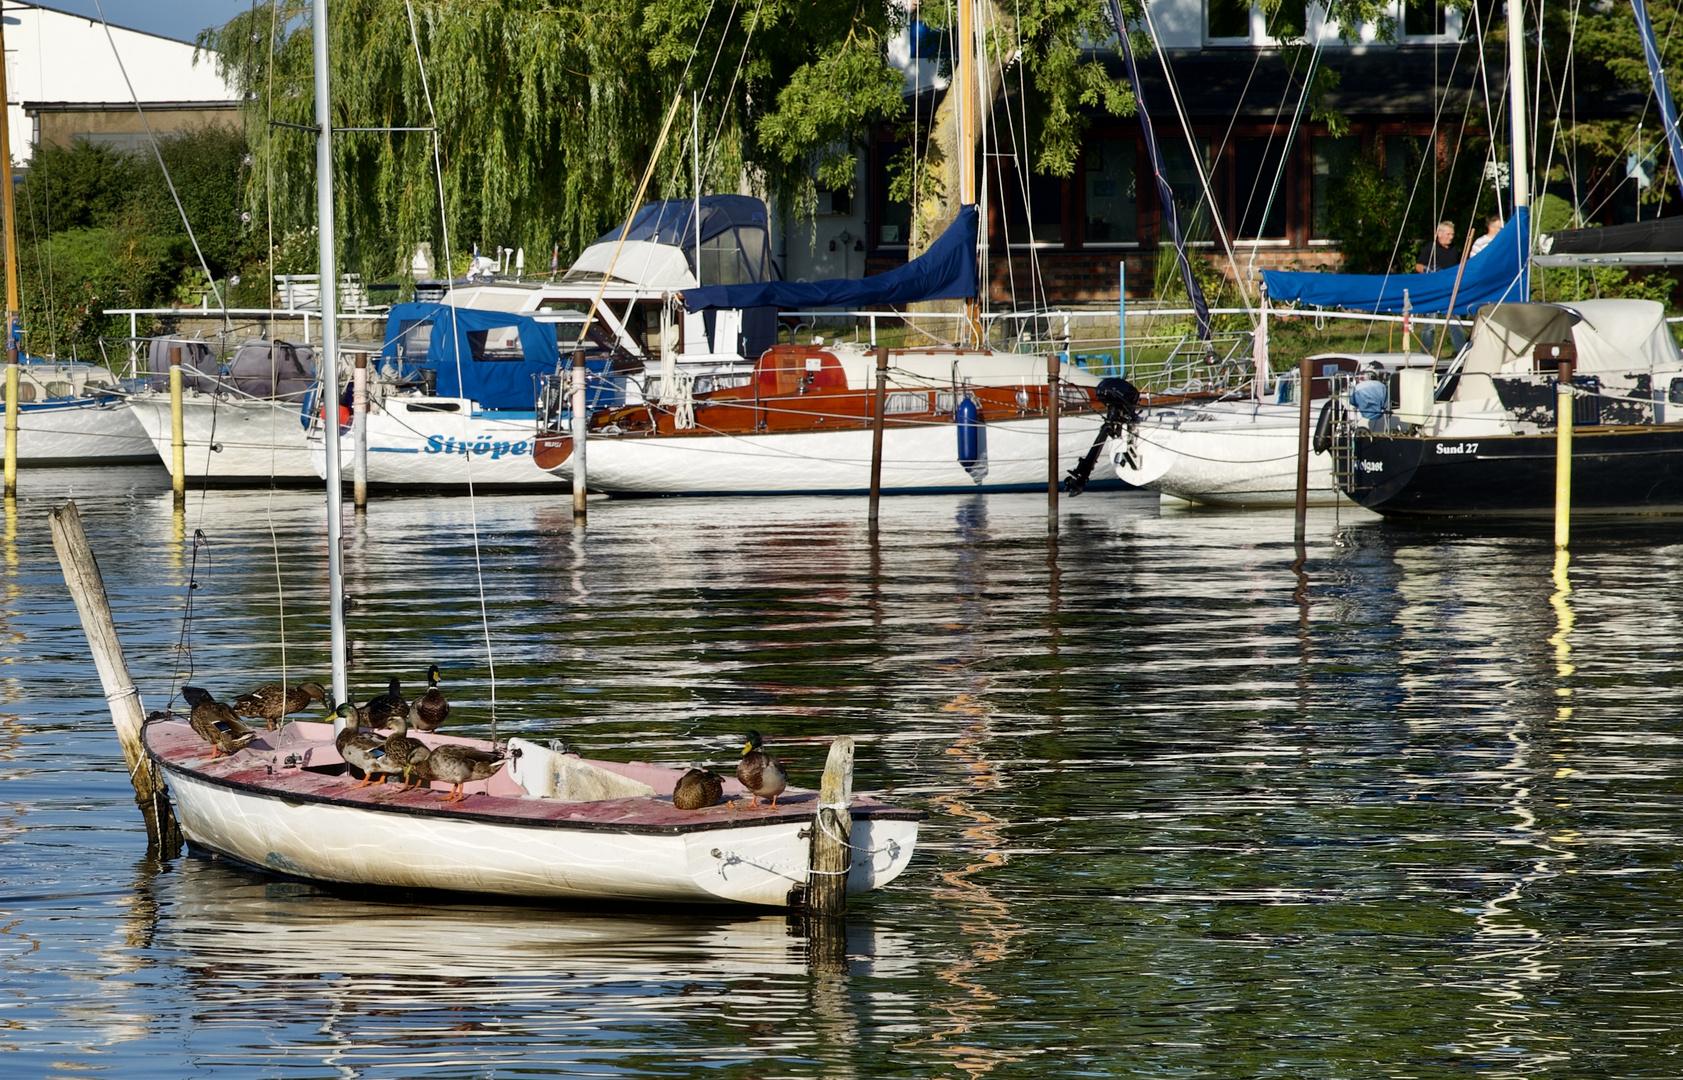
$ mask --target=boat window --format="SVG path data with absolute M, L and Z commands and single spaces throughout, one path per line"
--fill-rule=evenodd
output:
M 1683 404 L 1683 378 L 1673 378 L 1670 384 L 1668 396 L 1669 403 L 1676 404 Z
M 701 248 L 701 281 L 706 285 L 732 285 L 759 282 L 768 279 L 766 261 L 769 248 L 767 232 L 762 226 L 740 226 L 703 241 Z
M 1092 244 L 1129 243 L 1137 240 L 1136 146 L 1133 139 L 1097 139 L 1087 146 L 1085 153 L 1085 243 Z
M 423 320 L 400 320 L 396 344 L 397 355 L 399 359 L 415 362 L 427 360 L 432 324 L 430 319 Z
M 73 383 L 64 381 L 52 381 L 45 384 L 46 396 L 50 398 L 67 398 L 75 396 L 76 391 Z
M 935 411 L 941 413 L 952 413 L 956 406 L 956 392 L 950 390 L 937 390 L 935 396 Z
M 465 334 L 472 357 L 476 362 L 521 361 L 525 359 L 516 326 L 493 328 L 481 331 L 470 331 Z
M 885 412 L 892 414 L 923 412 L 928 411 L 929 405 L 929 399 L 926 394 L 919 392 L 894 392 L 887 395 L 885 401 Z
M 460 403 L 450 402 L 417 402 L 406 404 L 406 410 L 411 413 L 454 413 L 460 410 Z

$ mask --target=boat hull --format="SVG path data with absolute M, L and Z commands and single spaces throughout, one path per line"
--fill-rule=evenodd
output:
M 259 869 L 327 884 L 446 891 L 553 900 L 789 906 L 806 884 L 815 792 L 791 792 L 776 809 L 731 803 L 701 811 L 678 811 L 666 795 L 579 804 L 527 797 L 511 784 L 497 795 L 482 785 L 462 803 L 443 803 L 441 790 L 398 791 L 395 784 L 356 788 L 350 776 L 297 767 L 297 761 L 338 761 L 330 742 L 312 746 L 271 736 L 232 757 L 208 762 L 205 747 L 181 722 L 161 722 L 146 727 L 147 750 L 165 772 L 178 820 L 189 843 Z M 919 814 L 856 800 L 851 842 L 856 851 L 848 879 L 849 894 L 885 885 L 904 869 L 915 846 Z M 597 763 L 644 774 L 677 771 Z
M 17 462 L 22 467 L 156 463 L 158 457 L 150 438 L 121 397 L 80 397 L 19 405 Z
M 379 411 L 367 415 L 367 477 L 369 485 L 387 487 L 435 488 L 468 486 L 509 488 L 550 487 L 570 481 L 537 466 L 532 458 L 537 424 L 533 413 L 474 412 L 471 400 L 452 398 L 411 399 L 388 395 Z M 325 448 L 321 425 L 316 424 L 307 436 L 316 476 L 325 477 Z M 352 477 L 354 449 L 349 427 L 342 428 L 341 461 L 343 478 Z
M 860 494 L 870 489 L 873 432 L 864 426 L 850 429 L 746 434 L 592 435 L 586 449 L 586 472 L 589 489 L 617 495 L 642 496 L 679 495 Z M 1043 417 L 988 422 L 985 426 L 982 454 L 969 468 L 958 461 L 957 428 L 951 422 L 888 428 L 884 431 L 881 490 L 890 494 L 1041 490 L 1047 485 L 1048 421 Z M 1103 420 L 1099 413 L 1079 413 L 1059 418 L 1059 476 L 1067 473 L 1088 450 Z M 1112 470 L 1102 459 L 1088 488 L 1119 487 Z M 555 469 L 556 474 L 571 479 L 571 455 Z
M 1555 433 L 1458 438 L 1374 434 L 1358 431 L 1348 437 L 1345 491 L 1355 501 L 1388 517 L 1545 517 L 1554 514 L 1556 439 Z M 1582 429 L 1573 434 L 1572 508 L 1573 514 L 1683 514 L 1683 425 L 1636 425 Z
M 191 390 L 182 396 L 186 476 L 194 482 L 232 485 L 275 482 L 290 483 L 317 483 L 321 479 L 310 456 L 299 404 L 295 402 L 214 396 Z M 172 461 L 170 395 L 147 390 L 130 398 L 131 411 L 166 466 Z
M 1177 499 L 1209 505 L 1251 508 L 1273 508 L 1295 506 L 1301 417 L 1296 406 L 1248 402 L 1223 402 L 1149 412 L 1132 430 L 1107 442 L 1105 454 L 1122 480 Z M 1310 453 L 1307 497 L 1311 505 L 1334 505 L 1350 501 L 1334 485 L 1330 453 Z

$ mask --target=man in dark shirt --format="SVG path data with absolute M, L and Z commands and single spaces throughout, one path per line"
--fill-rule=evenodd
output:
M 1435 239 L 1427 241 L 1422 247 L 1414 269 L 1416 273 L 1430 272 L 1454 267 L 1461 261 L 1453 245 L 1455 237 L 1455 225 L 1449 221 L 1442 221 L 1437 225 Z

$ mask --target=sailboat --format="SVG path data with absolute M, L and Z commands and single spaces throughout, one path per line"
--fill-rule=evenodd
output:
M 813 883 L 809 857 L 825 812 L 847 814 L 845 890 L 859 892 L 885 884 L 903 872 L 915 847 L 920 813 L 845 792 L 821 808 L 818 792 L 789 787 L 769 806 L 742 806 L 740 784 L 726 780 L 717 805 L 690 810 L 673 803 L 679 770 L 579 758 L 562 750 L 516 739 L 505 746 L 431 733 L 414 735 L 436 756 L 456 745 L 481 756 L 482 775 L 456 788 L 463 798 L 447 800 L 438 783 L 403 791 L 353 783 L 335 737 L 348 721 L 298 722 L 251 740 L 230 755 L 207 758 L 205 743 L 187 721 L 165 718 L 144 726 L 143 749 L 166 779 L 183 835 L 191 845 L 258 869 L 326 884 L 440 890 L 553 900 L 733 904 L 785 907 L 801 904 Z M 331 137 L 327 68 L 327 0 L 314 0 L 318 201 L 324 356 L 337 357 Z M 348 702 L 342 561 L 342 500 L 338 424 L 326 425 L 325 448 L 333 699 Z M 336 364 L 321 364 L 324 400 L 338 400 Z

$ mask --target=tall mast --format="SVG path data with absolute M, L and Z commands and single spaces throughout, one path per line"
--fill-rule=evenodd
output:
M 1524 31 L 1523 0 L 1508 0 L 1507 6 L 1510 97 L 1510 119 L 1512 150 L 1513 207 L 1516 214 L 1529 206 L 1528 150 L 1526 121 L 1528 116 L 1525 89 Z
M 322 417 L 325 439 L 327 518 L 330 589 L 330 626 L 333 703 L 349 702 L 342 566 L 342 487 L 340 471 L 339 392 L 337 373 L 336 259 L 334 225 L 333 160 L 329 84 L 327 0 L 313 0 L 313 35 L 315 90 L 315 115 L 318 128 L 317 154 L 319 269 L 322 330 L 319 366 L 322 382 Z
M 10 155 L 9 114 L 9 92 L 5 79 L 5 56 L 3 31 L 0 31 L 0 212 L 4 218 L 4 255 L 6 267 L 6 303 L 4 324 L 6 368 L 4 495 L 9 498 L 16 494 L 17 419 L 19 414 L 16 333 L 19 308 L 18 261 L 14 209 L 12 161 Z
M 954 67 L 956 83 L 952 90 L 958 94 L 958 170 L 961 207 L 975 205 L 977 183 L 975 142 L 976 120 L 979 111 L 978 88 L 984 81 L 977 78 L 978 55 L 974 15 L 974 0 L 958 0 L 958 29 Z M 978 346 L 982 343 L 978 296 L 965 301 L 965 331 Z M 987 266 L 978 266 L 978 292 L 988 277 Z

